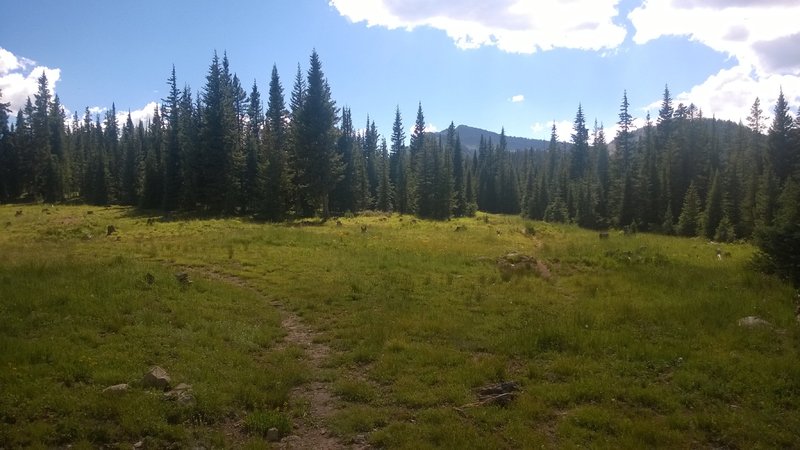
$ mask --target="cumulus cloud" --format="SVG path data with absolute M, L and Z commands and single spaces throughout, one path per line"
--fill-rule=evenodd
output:
M 789 36 L 785 36 L 769 41 L 759 41 L 754 43 L 754 49 L 759 56 L 761 63 L 767 71 L 788 74 L 800 75 L 800 32 Z
M 773 104 L 781 87 L 790 103 L 795 105 L 800 98 L 800 35 L 797 31 L 797 17 L 800 17 L 800 3 L 795 0 L 648 0 L 631 12 L 628 17 L 636 29 L 633 39 L 635 43 L 642 44 L 663 36 L 684 36 L 730 56 L 738 65 L 721 70 L 690 90 L 675 95 L 676 102 L 693 103 L 702 109 L 705 115 L 736 121 L 745 118 L 754 99 L 758 96 L 764 106 Z M 657 102 L 647 108 L 658 107 Z
M 721 119 L 744 122 L 756 97 L 758 97 L 766 114 L 769 115 L 776 102 L 781 89 L 790 105 L 794 110 L 800 102 L 800 77 L 788 75 L 758 75 L 751 69 L 741 65 L 728 69 L 724 69 L 709 77 L 702 83 L 685 92 L 674 95 L 673 107 L 682 102 L 686 105 L 693 103 L 702 110 L 705 117 L 710 117 L 714 116 Z M 654 102 L 646 107 L 655 116 L 661 104 L 661 100 Z
M 32 100 L 38 89 L 38 78 L 44 73 L 47 78 L 51 94 L 55 92 L 55 86 L 61 75 L 60 69 L 37 65 L 30 59 L 18 56 L 5 49 L 0 47 L 0 89 L 2 93 L 2 102 L 10 103 L 10 107 L 13 113 L 24 107 L 28 96 Z
M 152 120 L 156 106 L 160 108 L 160 104 L 155 101 L 151 101 L 141 108 L 141 109 L 130 111 L 131 118 L 134 126 L 137 126 L 140 120 L 144 124 L 146 124 Z M 120 127 L 124 126 L 127 120 L 128 111 L 120 112 L 118 109 L 117 114 L 117 121 Z
M 573 120 L 559 120 L 561 121 L 543 122 L 537 122 L 531 125 L 530 129 L 533 131 L 533 137 L 537 139 L 542 139 L 549 140 L 551 136 L 552 127 L 555 122 L 557 138 L 559 142 L 565 141 L 569 141 L 573 132 Z
M 330 5 L 337 9 L 341 15 L 356 23 L 366 22 L 367 26 L 382 26 L 391 29 L 403 28 L 409 30 L 419 27 L 429 27 L 444 31 L 461 49 L 472 49 L 484 46 L 493 46 L 506 52 L 527 54 L 559 48 L 597 50 L 614 48 L 623 42 L 626 34 L 625 28 L 614 23 L 613 19 L 618 16 L 618 0 L 498 0 L 490 2 L 483 0 L 453 0 L 439 1 L 417 0 L 377 0 L 369 2 L 358 0 L 330 0 Z
M 774 60 L 781 55 L 774 54 L 773 50 L 776 46 L 784 48 L 790 42 L 785 42 L 780 39 L 797 34 L 797 17 L 800 17 L 800 3 L 795 0 L 712 0 L 648 0 L 631 12 L 628 17 L 636 29 L 633 40 L 640 45 L 663 36 L 686 36 L 711 48 L 736 58 L 739 63 L 754 66 L 760 70 L 768 69 L 767 65 L 783 65 Z M 796 51 L 788 51 L 781 56 L 797 61 Z M 761 41 L 767 42 L 778 41 L 776 45 L 755 45 Z
M 512 103 L 519 103 L 524 102 L 525 98 L 524 95 L 520 94 L 519 94 L 511 97 L 510 100 Z

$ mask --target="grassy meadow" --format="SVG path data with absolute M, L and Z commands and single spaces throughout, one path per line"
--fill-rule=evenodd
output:
M 308 412 L 292 400 L 292 390 L 312 382 L 325 383 L 337 401 L 324 425 L 342 443 L 362 442 L 384 448 L 800 448 L 800 334 L 791 287 L 747 267 L 754 249 L 746 244 L 714 244 L 704 240 L 611 232 L 609 240 L 582 229 L 493 215 L 438 223 L 378 214 L 337 220 L 267 224 L 238 219 L 161 218 L 126 208 L 77 206 L 0 205 L 0 447 L 125 447 L 141 441 L 145 447 L 265 447 L 267 428 L 278 427 L 285 436 Z M 305 349 L 286 340 L 280 308 L 299 317 L 331 351 L 321 368 L 310 365 Z M 141 377 L 153 364 L 165 368 L 175 383 L 191 383 L 194 401 L 183 405 L 141 385 Z M 518 382 L 522 390 L 508 406 L 476 405 L 476 388 L 506 379 Z M 498 269 L 498 259 L 514 252 L 536 259 L 536 270 L 511 274 Z M 736 325 L 745 316 L 759 316 L 772 326 L 747 328 Z M 129 382 L 131 389 L 120 393 L 102 392 L 107 386 Z M 182 286 L 173 274 L 187 269 L 193 282 Z M 114 225 L 118 232 L 106 236 L 106 226 Z

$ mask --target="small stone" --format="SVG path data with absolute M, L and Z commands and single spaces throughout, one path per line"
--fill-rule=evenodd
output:
M 126 391 L 129 389 L 129 385 L 126 383 L 122 383 L 124 384 L 119 384 L 106 387 L 102 392 L 113 392 L 111 393 L 122 392 Z
M 188 287 L 192 282 L 189 277 L 189 274 L 186 272 L 181 272 L 176 274 L 175 273 L 176 280 L 184 287 Z
M 271 442 L 276 442 L 280 440 L 281 436 L 280 432 L 277 428 L 273 427 L 268 429 L 266 436 L 267 440 Z
M 737 324 L 742 327 L 750 328 L 759 327 L 772 327 L 771 323 L 756 316 L 748 316 L 738 320 Z
M 142 384 L 146 387 L 152 387 L 157 388 L 162 390 L 166 390 L 169 388 L 171 380 L 167 372 L 162 368 L 158 366 L 153 366 L 148 373 L 145 374 L 142 380 Z
M 191 385 L 184 383 L 179 383 L 175 388 L 164 394 L 164 398 L 167 400 L 174 401 L 184 405 L 194 403 L 194 397 Z

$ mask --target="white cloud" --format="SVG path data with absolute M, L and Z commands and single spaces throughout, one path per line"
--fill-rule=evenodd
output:
M 557 140 L 560 142 L 565 141 L 570 141 L 573 130 L 573 120 L 559 120 L 561 121 L 545 122 L 537 122 L 531 125 L 530 129 L 533 131 L 533 137 L 538 139 L 550 140 L 553 123 L 555 123 L 556 127 Z
M 440 129 L 436 126 L 433 124 L 429 124 L 431 123 L 425 125 L 424 131 L 430 133 L 435 133 L 440 131 Z
M 751 0 L 721 1 L 677 0 L 648 0 L 641 6 L 633 10 L 628 16 L 637 30 L 632 39 L 639 45 L 664 36 L 686 36 L 711 48 L 734 57 L 742 64 L 754 66 L 760 71 L 776 63 L 770 60 L 773 47 L 766 43 L 795 35 L 798 29 L 797 20 L 800 15 L 800 2 L 784 0 L 775 1 Z M 798 64 L 798 52 L 785 52 L 784 58 L 792 59 Z M 794 68 L 794 74 L 800 74 L 800 64 Z
M 24 107 L 28 96 L 33 101 L 35 95 L 38 90 L 38 78 L 44 73 L 47 78 L 51 94 L 55 93 L 55 86 L 61 75 L 60 69 L 55 69 L 44 66 L 35 65 L 34 61 L 23 57 L 19 57 L 7 50 L 0 47 L 0 89 L 2 93 L 2 102 L 9 102 L 12 114 Z M 33 69 L 27 70 L 34 65 Z
M 705 116 L 737 121 L 746 117 L 756 96 L 760 98 L 765 111 L 773 106 L 781 86 L 791 106 L 796 107 L 800 97 L 800 53 L 797 49 L 800 42 L 796 20 L 800 15 L 800 2 L 788 0 L 648 0 L 628 15 L 635 28 L 634 43 L 643 44 L 663 36 L 686 36 L 734 59 L 738 65 L 709 76 L 704 82 L 674 96 L 676 105 L 681 102 L 685 104 L 693 103 L 702 109 Z M 658 109 L 660 101 L 646 107 L 654 110 Z
M 141 120 L 145 125 L 152 120 L 154 113 L 156 107 L 160 105 L 157 101 L 151 101 L 141 108 L 141 109 L 130 111 L 131 118 L 135 128 Z M 128 111 L 122 111 L 117 110 L 117 121 L 120 129 L 124 126 L 127 120 Z
M 740 65 L 729 69 L 724 69 L 709 77 L 702 83 L 693 87 L 690 91 L 680 93 L 674 97 L 673 106 L 683 103 L 687 105 L 692 102 L 703 111 L 704 117 L 715 117 L 728 120 L 745 122 L 755 98 L 759 97 L 764 113 L 770 116 L 781 88 L 791 108 L 795 110 L 800 102 L 800 77 L 788 75 L 773 75 L 765 74 L 759 75 L 753 70 Z M 650 104 L 650 109 L 657 112 L 661 102 Z
M 625 28 L 612 22 L 618 14 L 618 0 L 497 0 L 489 2 L 482 0 L 456 0 L 438 1 L 416 0 L 378 0 L 367 2 L 360 0 L 330 0 L 330 5 L 337 9 L 341 15 L 356 23 L 365 21 L 368 26 L 382 26 L 391 29 L 403 28 L 407 30 L 425 26 L 444 31 L 460 49 L 472 49 L 484 46 L 494 46 L 503 51 L 527 54 L 559 48 L 597 50 L 613 48 L 622 43 L 626 34 Z
M 513 103 L 519 103 L 524 102 L 525 98 L 524 95 L 520 94 L 519 94 L 512 96 L 509 100 Z

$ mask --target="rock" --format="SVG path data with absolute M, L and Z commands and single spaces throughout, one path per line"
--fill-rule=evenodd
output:
M 185 287 L 191 284 L 192 282 L 189 278 L 189 274 L 185 272 L 182 272 L 175 274 L 176 279 L 181 285 Z
M 146 387 L 152 387 L 163 390 L 167 390 L 169 388 L 171 380 L 167 372 L 162 368 L 158 366 L 153 366 L 148 373 L 145 374 L 142 380 L 142 384 Z
M 145 441 L 141 440 L 133 444 L 133 447 L 137 449 L 140 448 L 142 448 L 144 446 L 144 442 Z
M 164 397 L 166 400 L 175 401 L 181 404 L 190 404 L 194 402 L 194 398 L 191 385 L 184 383 L 179 383 L 175 388 L 164 394 Z
M 280 440 L 281 436 L 280 432 L 277 428 L 273 427 L 268 429 L 266 436 L 267 440 L 271 442 L 276 442 Z
M 499 395 L 499 394 L 515 392 L 520 390 L 520 387 L 518 383 L 513 381 L 507 381 L 494 384 L 484 386 L 478 389 L 478 393 L 481 397 L 488 396 Z
M 748 316 L 738 320 L 737 324 L 742 327 L 750 328 L 761 327 L 771 327 L 772 324 L 756 316 Z
M 130 386 L 126 383 L 122 383 L 124 384 L 119 384 L 106 387 L 102 392 L 108 392 L 113 393 L 124 392 L 128 390 Z
M 509 281 L 513 275 L 524 275 L 533 273 L 537 271 L 537 260 L 532 257 L 518 253 L 513 252 L 499 258 L 496 263 L 498 270 L 500 271 L 501 277 L 504 281 Z

